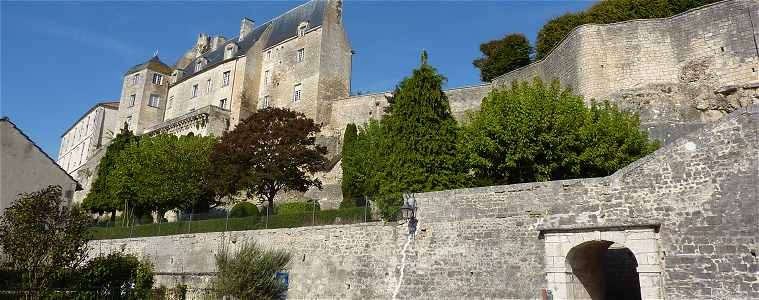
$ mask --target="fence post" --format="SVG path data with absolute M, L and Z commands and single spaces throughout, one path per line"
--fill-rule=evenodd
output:
M 366 209 L 369 205 L 369 196 L 368 198 L 365 194 L 364 196 L 364 222 L 366 222 Z

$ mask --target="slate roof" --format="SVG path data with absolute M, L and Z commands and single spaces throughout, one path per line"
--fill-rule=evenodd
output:
M 55 166 L 75 183 L 76 183 L 76 191 L 82 190 L 81 184 L 69 174 L 53 159 L 44 151 L 27 135 L 10 120 L 7 116 L 2 116 L 4 117 L 0 117 L 0 122 L 7 122 L 14 129 L 20 134 Z
M 265 49 L 278 44 L 288 39 L 297 35 L 297 27 L 302 22 L 308 22 L 310 28 L 314 28 L 322 25 L 324 19 L 326 4 L 326 0 L 312 0 L 301 5 L 257 27 L 242 40 L 238 42 L 239 37 L 232 38 L 224 43 L 216 49 L 201 56 L 207 60 L 204 70 L 223 61 L 224 59 L 224 50 L 227 45 L 231 43 L 237 43 L 238 47 L 238 56 L 243 54 L 249 50 L 263 35 L 266 30 L 271 28 L 271 32 L 264 44 L 263 48 Z M 188 64 L 179 80 L 192 76 L 195 72 L 195 67 L 196 61 L 200 58 L 196 58 Z
M 149 69 L 155 71 L 165 74 L 170 74 L 173 69 L 159 60 L 158 56 L 153 56 L 151 59 L 144 63 L 136 65 L 127 70 L 124 75 L 126 75 L 145 69 Z

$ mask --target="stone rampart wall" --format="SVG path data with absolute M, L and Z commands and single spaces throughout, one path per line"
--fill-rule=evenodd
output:
M 389 299 L 398 291 L 397 298 L 438 299 L 488 298 L 536 299 L 547 285 L 546 242 L 540 235 L 547 230 L 581 231 L 596 228 L 636 228 L 653 225 L 657 228 L 655 252 L 640 256 L 638 263 L 663 267 L 647 271 L 661 277 L 663 297 L 675 299 L 712 298 L 759 298 L 759 232 L 759 114 L 759 105 L 748 108 L 741 108 L 724 118 L 672 143 L 608 177 L 476 188 L 417 194 L 419 222 L 414 241 L 410 242 L 405 260 L 401 254 L 407 240 L 406 225 L 372 223 L 355 225 L 198 234 L 132 239 L 97 241 L 91 242 L 91 255 L 123 250 L 155 261 L 160 284 L 171 286 L 179 282 L 187 282 L 198 288 L 204 287 L 214 270 L 213 255 L 225 246 L 232 250 L 247 241 L 289 250 L 294 258 L 290 271 L 289 297 L 293 299 L 320 298 Z M 629 249 L 638 249 L 640 241 L 628 236 Z
M 759 80 L 759 52 L 755 39 L 759 29 L 759 3 L 751 0 L 727 0 L 664 19 L 638 20 L 602 25 L 587 24 L 576 28 L 544 59 L 496 78 L 493 82 L 496 86 L 507 86 L 516 81 L 523 81 L 538 77 L 548 80 L 556 79 L 588 99 L 608 99 L 625 109 L 640 113 L 642 125 L 653 137 L 669 142 L 708 122 L 713 121 L 735 109 L 757 102 L 755 88 L 751 87 L 745 92 L 742 88 Z

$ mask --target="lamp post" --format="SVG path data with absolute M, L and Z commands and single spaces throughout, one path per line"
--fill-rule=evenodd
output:
M 417 209 L 416 204 L 415 198 L 414 194 L 409 191 L 403 191 L 403 197 L 404 203 L 400 210 L 402 217 L 408 221 L 409 236 L 415 233 L 417 225 L 417 220 L 415 216 L 415 213 Z

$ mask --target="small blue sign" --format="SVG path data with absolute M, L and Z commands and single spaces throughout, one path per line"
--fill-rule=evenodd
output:
M 276 272 L 275 275 L 275 277 L 285 289 L 288 289 L 289 287 L 289 273 L 287 272 Z

